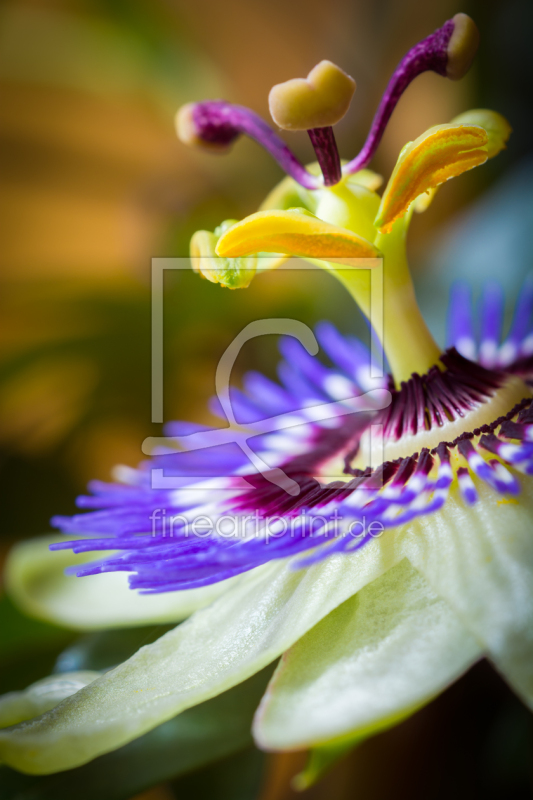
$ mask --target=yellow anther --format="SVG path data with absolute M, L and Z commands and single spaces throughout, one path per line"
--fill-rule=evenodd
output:
M 350 231 L 323 221 L 309 212 L 299 209 L 293 209 L 289 211 L 273 210 L 256 212 L 230 228 L 219 239 L 216 249 L 217 255 L 225 257 L 243 257 L 255 252 L 272 252 L 357 266 L 357 259 L 380 257 L 380 252 L 372 243 Z
M 347 112 L 356 87 L 355 81 L 340 68 L 328 60 L 323 60 L 311 70 L 306 79 L 298 78 L 276 85 L 271 89 L 269 97 L 269 107 L 272 118 L 280 128 L 293 131 L 332 126 L 342 119 Z
M 508 139 L 512 131 L 511 127 L 506 119 L 500 113 L 487 109 L 474 109 L 463 113 L 452 120 L 451 125 L 469 125 L 482 127 L 486 132 L 488 137 L 487 148 L 487 158 L 492 158 L 505 148 Z M 418 213 L 426 211 L 438 190 L 436 186 L 417 197 L 414 203 L 414 210 Z
M 435 188 L 449 179 L 485 162 L 487 158 L 488 135 L 483 127 L 475 125 L 458 125 L 448 124 L 431 128 L 415 140 L 404 147 L 385 190 L 374 225 L 382 232 L 389 232 L 395 220 L 404 215 L 409 206 L 419 195 Z
M 218 283 L 226 288 L 233 289 L 247 288 L 257 271 L 267 271 L 275 269 L 287 260 L 287 256 L 277 253 L 268 254 L 263 252 L 253 253 L 244 257 L 230 258 L 217 256 L 216 247 L 218 240 L 224 233 L 238 222 L 235 220 L 225 220 L 213 232 L 201 230 L 195 232 L 190 243 L 190 256 L 193 269 L 212 283 Z

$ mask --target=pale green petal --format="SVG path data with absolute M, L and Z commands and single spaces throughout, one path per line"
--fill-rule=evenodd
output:
M 287 562 L 273 562 L 245 576 L 209 607 L 198 612 L 177 628 L 139 651 L 133 657 L 36 720 L 0 732 L 0 758 L 19 770 L 34 773 L 46 773 L 72 768 L 128 742 L 182 711 L 230 688 L 270 663 L 339 604 L 394 565 L 400 557 L 397 538 L 392 530 L 387 536 L 374 540 L 360 551 L 349 556 L 335 556 L 304 570 L 293 570 Z
M 32 718 L 52 709 L 63 700 L 75 693 L 99 677 L 102 673 L 94 671 L 80 671 L 75 672 L 53 675 L 32 684 L 26 690 L 11 692 L 0 697 L 0 728 L 4 728 Z
M 234 578 L 211 586 L 178 592 L 155 595 L 141 595 L 128 588 L 128 578 L 126 573 L 107 573 L 79 578 L 65 575 L 64 570 L 69 566 L 94 560 L 95 553 L 83 556 L 74 555 L 69 551 L 49 551 L 48 544 L 62 539 L 56 536 L 36 539 L 17 544 L 10 552 L 5 571 L 6 588 L 14 602 L 28 615 L 78 630 L 89 630 L 113 627 L 137 626 L 147 624 L 176 622 L 186 618 L 196 610 L 209 604 L 235 582 Z
M 413 523 L 404 544 L 406 554 L 415 567 L 422 572 L 434 590 L 450 604 L 465 625 L 489 653 L 490 658 L 524 700 L 533 706 L 533 478 L 522 477 L 522 493 L 513 499 L 505 499 L 480 482 L 476 483 L 480 499 L 472 508 L 465 507 L 457 493 L 453 492 L 442 512 L 429 517 L 422 517 Z
M 301 749 L 341 737 L 362 737 L 397 722 L 438 694 L 475 662 L 481 655 L 479 646 L 446 603 L 433 593 L 426 582 L 407 560 L 403 561 L 332 612 L 285 653 L 257 712 L 254 725 L 254 735 L 260 747 L 268 749 Z

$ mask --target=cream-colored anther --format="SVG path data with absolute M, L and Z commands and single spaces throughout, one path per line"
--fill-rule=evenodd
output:
M 342 119 L 347 112 L 356 87 L 355 81 L 340 68 L 328 60 L 323 60 L 313 68 L 306 78 L 297 78 L 274 86 L 269 93 L 269 106 L 271 115 L 275 123 L 282 129 L 295 131 L 332 126 Z
M 480 38 L 478 28 L 472 19 L 467 15 L 463 13 L 458 13 L 452 19 L 455 26 L 448 45 L 447 52 L 448 58 L 446 70 L 446 76 L 453 80 L 457 80 L 461 78 L 468 72 L 478 48 Z

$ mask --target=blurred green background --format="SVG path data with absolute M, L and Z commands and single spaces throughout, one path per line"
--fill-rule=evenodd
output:
M 108 479 L 113 464 L 139 462 L 143 438 L 161 433 L 150 421 L 150 263 L 153 256 L 187 256 L 191 233 L 252 212 L 282 176 L 276 164 L 252 142 L 240 140 L 228 156 L 210 156 L 187 149 L 174 137 L 173 116 L 179 105 L 192 100 L 221 97 L 249 106 L 268 119 L 267 95 L 272 84 L 305 74 L 322 58 L 332 59 L 358 80 L 352 109 L 337 129 L 341 156 L 352 158 L 361 145 L 388 77 L 406 50 L 460 10 L 471 14 L 481 30 L 481 47 L 472 71 L 456 84 L 430 73 L 420 76 L 407 91 L 393 117 L 372 167 L 388 177 L 402 146 L 432 125 L 445 122 L 469 107 L 491 106 L 509 118 L 514 131 L 507 150 L 487 165 L 445 185 L 426 214 L 414 217 L 409 248 L 422 304 L 437 335 L 442 336 L 448 286 L 454 278 L 468 277 L 476 290 L 488 276 L 501 279 L 512 299 L 531 264 L 533 209 L 532 113 L 533 5 L 529 0 L 433 0 L 291 0 L 194 0 L 6 0 L 0 8 L 1 163 L 0 432 L 3 507 L 0 546 L 2 558 L 14 541 L 47 531 L 51 514 L 74 512 L 74 500 L 90 478 Z M 487 665 L 481 665 L 437 701 L 398 728 L 363 745 L 307 797 L 428 798 L 477 796 L 514 798 L 531 797 L 527 760 L 531 734 L 528 717 Z M 357 311 L 337 283 L 315 272 L 303 281 L 296 271 L 260 276 L 246 292 L 229 292 L 180 270 L 165 278 L 165 419 L 209 420 L 205 401 L 213 393 L 215 366 L 224 349 L 248 321 L 263 317 L 294 317 L 310 324 L 327 317 L 344 330 L 367 335 Z M 262 759 L 251 748 L 210 770 L 154 788 L 147 797 L 261 797 L 266 800 L 296 796 L 286 786 L 302 763 L 300 755 Z M 46 674 L 73 635 L 23 618 L 3 597 L 0 626 L 2 692 L 18 688 Z M 251 366 L 275 375 L 276 342 L 249 343 L 238 360 L 236 375 Z M 304 163 L 314 158 L 306 135 L 294 134 L 288 142 Z M 124 657 L 146 639 L 146 631 L 113 657 Z M 13 787 L 5 797 L 23 797 Z M 245 776 L 237 789 L 234 776 Z

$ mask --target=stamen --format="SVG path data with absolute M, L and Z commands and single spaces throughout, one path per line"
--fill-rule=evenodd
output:
M 459 13 L 433 33 L 414 46 L 400 62 L 390 80 L 377 111 L 365 144 L 359 154 L 342 169 L 345 174 L 352 174 L 364 168 L 371 160 L 381 140 L 387 124 L 403 92 L 417 76 L 426 71 L 433 71 L 442 76 L 455 80 L 464 76 L 470 67 L 478 46 L 479 34 L 474 22 L 467 15 Z
M 226 151 L 241 134 L 245 134 L 256 141 L 269 152 L 285 172 L 306 189 L 318 189 L 321 183 L 317 177 L 309 173 L 279 136 L 271 129 L 263 119 L 246 107 L 231 104 L 221 100 L 187 104 L 180 109 L 176 116 L 176 130 L 181 141 L 188 145 L 197 146 L 220 152 Z

